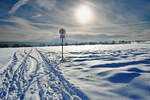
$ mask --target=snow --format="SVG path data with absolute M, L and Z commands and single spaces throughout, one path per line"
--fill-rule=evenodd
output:
M 0 66 L 2 66 L 6 65 L 11 58 L 11 55 L 13 52 L 14 51 L 17 49 L 11 49 L 13 48 L 9 49 L 11 48 L 1 48 L 0 51 Z M 7 54 L 7 55 L 6 56 L 6 54 Z
M 5 100 L 149 100 L 150 96 L 150 59 L 150 44 L 125 44 L 123 45 L 96 45 L 74 46 L 65 46 L 64 49 L 65 62 L 61 64 L 61 47 L 57 46 L 48 47 L 20 48 L 6 48 L 0 49 L 0 99 Z

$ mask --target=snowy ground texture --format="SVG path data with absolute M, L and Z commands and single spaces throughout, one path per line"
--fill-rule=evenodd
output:
M 150 100 L 150 44 L 128 44 L 124 45 L 113 45 L 75 46 L 65 46 L 65 57 L 66 61 L 63 63 L 59 62 L 61 57 L 60 53 L 61 47 L 54 47 L 32 48 L 6 48 L 0 49 L 0 100 Z

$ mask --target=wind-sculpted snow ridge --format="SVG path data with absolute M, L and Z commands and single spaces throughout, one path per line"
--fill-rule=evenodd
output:
M 96 45 L 97 46 L 89 46 L 82 47 L 76 46 L 75 50 L 69 50 L 74 47 L 66 47 L 67 51 L 65 55 L 67 59 L 70 59 L 70 62 L 64 63 L 64 67 L 61 67 L 62 69 L 63 74 L 65 77 L 70 79 L 69 81 L 79 87 L 93 100 L 150 100 L 150 68 L 150 46 L 148 45 L 116 45 L 105 46 L 101 45 L 100 46 Z
M 1 74 L 0 72 L 0 100 L 89 100 L 89 98 L 80 90 L 66 80 L 59 69 L 60 64 L 57 60 L 56 55 L 50 54 L 48 55 L 52 57 L 52 59 L 50 59 L 41 51 L 36 49 L 33 49 L 29 50 L 24 50 L 16 51 L 13 55 L 11 63 L 8 66 Z

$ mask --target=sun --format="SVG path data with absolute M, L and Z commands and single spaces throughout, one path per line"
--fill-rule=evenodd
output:
M 87 6 L 80 6 L 77 10 L 76 14 L 77 20 L 81 23 L 88 23 L 92 18 L 92 13 L 91 9 Z

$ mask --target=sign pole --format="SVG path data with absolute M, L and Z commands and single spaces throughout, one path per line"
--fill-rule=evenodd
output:
M 59 30 L 60 37 L 62 41 L 62 57 L 61 61 L 63 62 L 64 61 L 63 50 L 63 39 L 65 38 L 66 30 L 62 28 Z
M 64 60 L 63 55 L 63 37 L 62 40 L 62 62 Z

